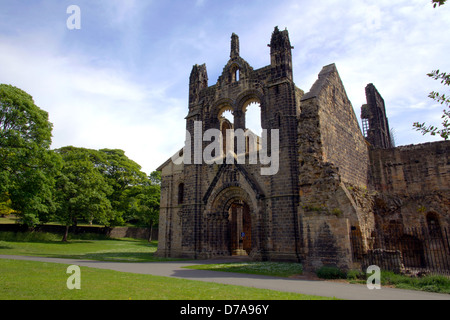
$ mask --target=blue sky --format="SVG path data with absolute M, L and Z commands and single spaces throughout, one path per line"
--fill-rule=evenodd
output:
M 439 125 L 443 107 L 434 103 L 428 96 L 431 90 L 446 91 L 439 83 L 425 76 L 434 69 L 450 71 L 450 35 L 450 4 L 434 10 L 429 0 L 368 1 L 362 0 L 327 0 L 319 1 L 287 0 L 272 1 L 264 0 L 245 1 L 229 0 L 70 0 L 0 0 L 0 83 L 12 84 L 30 93 L 38 106 L 47 111 L 54 126 L 53 148 L 71 145 L 89 148 L 121 148 L 149 174 L 184 145 L 189 75 L 194 64 L 207 64 L 210 85 L 215 84 L 229 58 L 230 38 L 233 32 L 240 36 L 241 56 L 256 69 L 268 65 L 270 61 L 268 44 L 274 27 L 289 29 L 293 50 L 294 82 L 307 93 L 324 65 L 336 64 L 358 118 L 361 105 L 365 103 L 365 86 L 372 82 L 384 97 L 391 126 L 395 131 L 397 145 L 414 144 L 437 140 L 412 130 L 412 123 L 419 120 Z M 66 11 L 71 4 L 81 8 L 81 30 L 69 30 L 65 24 L 69 16 Z

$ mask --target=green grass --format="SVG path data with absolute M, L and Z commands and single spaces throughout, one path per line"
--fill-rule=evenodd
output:
M 450 278 L 442 275 L 429 275 L 421 277 L 414 277 L 398 274 L 388 271 L 381 271 L 381 282 L 382 286 L 393 286 L 400 289 L 416 290 L 439 293 L 450 294 Z M 366 283 L 367 275 L 354 270 L 346 274 L 348 280 L 352 283 Z
M 17 220 L 14 216 L 11 216 L 9 215 L 4 217 L 0 216 L 0 224 L 15 224 Z
M 395 287 L 403 289 L 418 290 L 430 292 L 443 293 L 450 294 L 450 278 L 444 276 L 434 275 L 430 275 L 423 277 L 418 278 L 416 277 L 411 277 L 400 275 L 390 272 L 383 271 L 381 275 L 381 283 L 384 285 L 394 285 Z
M 102 261 L 131 262 L 148 262 L 166 260 L 153 256 L 157 249 L 157 242 L 148 243 L 146 240 L 124 239 L 110 240 L 91 240 L 98 237 L 98 235 L 85 235 L 75 238 L 72 236 L 67 243 L 61 242 L 61 236 L 47 233 L 20 233 L 0 232 L 0 255 L 11 255 L 32 256 L 58 258 L 83 259 Z
M 263 275 L 285 277 L 302 274 L 302 269 L 301 264 L 291 263 L 257 262 L 251 262 L 247 263 L 232 263 L 190 266 L 185 268 L 191 269 L 217 271 L 242 273 Z M 416 278 L 403 275 L 399 275 L 392 272 L 388 272 L 382 271 L 381 278 L 381 284 L 384 286 L 393 286 L 400 289 L 416 290 L 439 293 L 445 293 L 450 294 L 450 278 L 443 276 L 430 275 L 420 278 Z M 355 283 L 365 284 L 367 280 L 367 275 L 355 270 L 345 273 L 336 268 L 324 267 L 317 271 L 318 276 L 323 279 L 346 279 L 351 283 Z
M 66 244 L 61 241 L 61 235 L 45 233 L 22 233 L 0 232 L 0 255 L 12 255 L 78 259 L 102 261 L 129 262 L 151 262 L 169 260 L 154 257 L 157 247 L 157 242 L 148 243 L 146 240 L 124 239 L 112 240 L 108 239 L 98 240 L 99 235 L 85 235 L 78 237 L 71 236 Z M 301 264 L 287 263 L 251 262 L 249 263 L 239 263 L 193 266 L 188 268 L 253 274 L 286 277 L 302 274 Z M 383 285 L 392 285 L 398 288 L 417 290 L 450 294 L 450 279 L 442 276 L 429 276 L 421 278 L 413 278 L 383 271 L 381 279 Z M 356 272 L 348 272 L 347 279 L 351 282 L 365 283 L 366 275 Z M 2 268 L 0 274 L 4 274 Z
M 290 276 L 302 274 L 302 265 L 298 263 L 288 263 L 266 262 L 250 262 L 246 263 L 228 263 L 220 264 L 200 265 L 184 267 L 190 269 L 204 270 L 219 271 L 252 274 L 272 276 L 283 277 L 290 277 Z
M 28 261 L 0 260 L 0 300 L 334 300 L 313 296 L 236 286 L 217 284 L 155 276 L 135 274 L 81 267 L 81 290 L 68 290 L 66 283 L 70 275 L 66 273 L 68 265 L 65 265 Z

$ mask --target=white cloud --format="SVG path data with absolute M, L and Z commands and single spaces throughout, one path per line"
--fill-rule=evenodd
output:
M 195 2 L 195 6 L 199 7 L 203 7 L 201 6 L 205 5 L 206 0 L 196 0 Z
M 38 106 L 49 112 L 50 120 L 54 125 L 53 136 L 53 147 L 57 148 L 69 145 L 96 149 L 105 148 L 116 148 L 125 150 L 130 158 L 140 164 L 147 173 L 155 169 L 160 164 L 183 143 L 184 131 L 184 101 L 169 98 L 163 83 L 154 83 L 147 86 L 135 81 L 132 76 L 121 70 L 92 67 L 79 56 L 60 56 L 51 52 L 33 52 L 20 45 L 22 38 L 15 43 L 0 41 L 0 61 L 2 61 L 2 72 L 0 76 L 0 82 L 14 85 L 30 93 Z

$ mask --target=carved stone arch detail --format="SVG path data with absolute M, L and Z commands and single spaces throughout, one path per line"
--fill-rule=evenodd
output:
M 204 247 L 208 249 L 212 256 L 217 255 L 233 255 L 237 254 L 241 255 L 244 248 L 248 255 L 259 245 L 256 239 L 254 242 L 253 238 L 258 239 L 258 203 L 249 191 L 244 188 L 244 186 L 236 185 L 231 186 L 223 185 L 212 196 L 208 204 L 203 212 L 206 225 L 204 229 L 205 239 Z M 236 210 L 231 207 L 235 204 L 245 204 L 249 210 L 244 212 L 240 211 L 241 216 Z M 248 235 L 242 243 L 238 240 L 241 231 Z
M 264 102 L 264 94 L 260 91 L 255 89 L 251 89 L 243 92 L 237 97 L 235 106 L 235 110 L 245 112 L 244 108 L 248 106 L 251 102 L 257 102 L 261 105 L 261 109 L 263 108 Z
M 250 89 L 244 91 L 240 94 L 238 96 L 236 100 L 235 109 L 235 117 L 236 129 L 246 129 L 246 115 L 247 107 L 253 102 L 257 102 L 260 106 L 261 127 L 263 123 L 265 106 L 264 96 L 262 92 L 256 89 Z
M 231 167 L 234 169 L 230 169 L 230 165 L 224 164 L 219 168 L 218 173 L 209 187 L 203 198 L 203 201 L 206 206 L 211 203 L 211 199 L 215 199 L 218 193 L 225 189 L 229 187 L 239 187 L 247 191 L 247 193 L 255 195 L 255 201 L 265 198 L 265 194 L 261 188 L 240 165 L 235 165 Z M 226 178 L 230 175 L 236 178 L 232 180 Z M 240 173 L 243 179 L 239 178 Z
M 220 114 L 224 111 L 229 110 L 233 112 L 235 109 L 235 102 L 233 99 L 227 98 L 223 98 L 214 102 L 214 103 L 211 108 L 210 112 L 211 118 L 218 118 Z
M 255 216 L 257 212 L 257 204 L 253 198 L 249 195 L 248 191 L 241 186 L 225 186 L 218 191 L 218 192 L 214 194 L 212 200 L 208 206 L 206 212 L 215 212 L 218 214 L 222 214 L 228 211 L 229 207 L 235 202 L 239 200 L 244 201 L 250 208 L 250 212 L 252 216 Z
M 242 58 L 240 57 L 237 57 L 230 59 L 226 65 L 223 69 L 222 75 L 219 78 L 219 83 L 230 83 L 229 79 L 230 80 L 231 80 L 229 76 L 231 71 L 236 68 L 240 70 L 242 77 L 240 78 L 245 78 L 250 75 L 250 74 L 253 70 L 249 63 Z

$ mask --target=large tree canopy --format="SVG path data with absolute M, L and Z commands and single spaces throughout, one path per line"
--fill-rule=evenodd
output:
M 50 150 L 53 125 L 49 122 L 48 113 L 36 106 L 31 96 L 22 90 L 12 86 L 1 84 L 0 89 L 0 191 L 3 195 L 8 194 L 12 204 L 12 208 L 16 210 L 25 224 L 32 225 L 39 223 L 39 217 L 46 217 L 54 209 L 52 198 L 53 179 L 61 164 L 60 158 Z
M 159 211 L 160 186 L 158 184 L 158 176 L 153 175 L 152 179 L 140 171 L 141 167 L 126 156 L 124 151 L 116 149 L 93 150 L 83 148 L 65 147 L 55 151 L 63 158 L 63 167 L 56 184 L 56 197 L 58 205 L 56 212 L 56 220 L 67 226 L 75 225 L 81 220 L 110 226 L 121 225 L 128 221 L 140 222 L 147 226 L 155 225 Z
M 130 221 L 137 222 L 150 227 L 157 223 L 159 211 L 160 181 L 159 173 L 153 173 L 149 176 L 142 172 L 140 166 L 126 156 L 124 151 L 116 149 L 93 150 L 84 148 L 66 147 L 55 150 L 50 150 L 53 126 L 49 121 L 48 113 L 36 106 L 31 96 L 22 90 L 9 85 L 0 85 L 0 214 L 8 214 L 13 212 L 19 216 L 21 223 L 31 227 L 46 222 L 57 221 L 68 227 L 76 224 L 80 220 L 102 224 L 107 226 L 120 225 Z
M 154 226 L 158 224 L 159 220 L 161 186 L 161 173 L 157 171 L 153 171 L 144 183 L 133 187 L 129 189 L 123 194 L 128 204 L 128 213 L 133 216 L 135 221 L 142 226 L 149 228 L 149 241 L 152 241 L 152 230 Z
M 132 218 L 129 213 L 128 209 L 127 190 L 136 186 L 141 185 L 146 183 L 147 177 L 141 170 L 141 166 L 126 156 L 124 150 L 114 149 L 103 149 L 99 151 L 100 157 L 97 158 L 98 162 L 96 164 L 101 171 L 109 185 L 113 188 L 113 192 L 109 197 L 112 207 L 114 220 L 110 223 L 114 225 L 119 225 Z
M 113 190 L 104 177 L 100 169 L 95 163 L 102 162 L 101 155 L 98 151 L 81 148 L 69 147 L 59 149 L 55 151 L 62 156 L 64 164 L 61 173 L 57 179 L 56 186 L 56 197 L 58 205 L 56 212 L 56 220 L 67 227 L 63 240 L 67 240 L 68 226 L 76 225 L 79 220 L 83 220 L 92 222 L 95 221 L 101 224 L 107 225 L 112 218 L 112 209 L 108 196 L 112 194 Z

